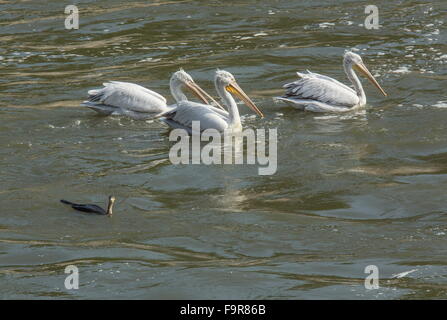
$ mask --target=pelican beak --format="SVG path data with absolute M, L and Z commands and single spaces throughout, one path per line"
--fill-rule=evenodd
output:
M 206 104 L 209 104 L 208 99 L 213 102 L 216 106 L 223 110 L 225 110 L 220 104 L 205 91 L 199 86 L 194 82 L 186 82 L 185 84 L 187 88 L 191 90 L 196 96 Z
M 243 101 L 247 106 L 255 112 L 262 118 L 265 116 L 263 114 L 257 107 L 245 93 L 236 82 L 233 82 L 224 88 L 230 93 L 233 94 Z
M 382 88 L 376 80 L 363 63 L 358 63 L 360 64 L 354 64 L 354 68 L 365 75 L 368 79 L 373 84 L 377 87 L 384 96 L 387 96 L 387 94 Z

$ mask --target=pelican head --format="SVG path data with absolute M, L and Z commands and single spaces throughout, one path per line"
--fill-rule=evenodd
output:
M 217 70 L 215 74 L 215 85 L 218 92 L 219 88 L 223 88 L 229 93 L 234 95 L 244 102 L 247 106 L 255 112 L 262 118 L 264 117 L 262 113 L 240 87 L 237 83 L 233 75 L 227 71 L 221 70 Z
M 366 76 L 368 80 L 372 82 L 379 90 L 384 96 L 387 96 L 386 92 L 381 87 L 376 80 L 369 71 L 363 62 L 362 58 L 360 57 L 361 56 L 350 51 L 346 51 L 344 55 L 344 61 L 345 70 L 350 68 L 355 69 L 353 70 L 357 71 Z
M 208 105 L 209 103 L 208 99 L 220 108 L 223 109 L 223 107 L 217 102 L 210 95 L 194 82 L 193 78 L 181 68 L 171 76 L 170 83 L 171 92 L 174 97 L 177 95 L 175 91 L 178 88 L 186 88 L 188 89 L 203 102 Z M 187 100 L 182 93 L 183 97 L 178 100 Z
M 171 77 L 171 84 L 172 82 L 179 83 L 187 83 L 189 82 L 194 83 L 194 81 L 190 75 L 181 68 L 179 70 L 174 73 Z

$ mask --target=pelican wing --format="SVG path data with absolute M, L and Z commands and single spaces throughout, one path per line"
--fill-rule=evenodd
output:
M 124 110 L 139 112 L 146 112 L 157 113 L 166 110 L 166 99 L 159 94 L 153 91 L 136 84 L 126 82 L 110 81 L 112 82 L 105 83 L 103 88 L 89 91 L 89 97 L 87 102 L 91 104 L 102 105 L 120 108 Z M 83 105 L 88 105 L 85 101 Z
M 192 121 L 200 121 L 200 128 L 202 131 L 206 129 L 213 128 L 222 131 L 226 129 L 228 125 L 228 113 L 226 116 L 224 111 L 217 109 L 208 105 L 187 101 L 182 101 L 177 104 L 177 107 L 161 115 L 167 120 L 165 122 L 172 126 L 170 122 L 174 122 L 182 127 L 192 128 Z
M 316 73 L 310 72 L 312 71 L 307 70 L 308 74 L 306 75 L 330 81 L 350 91 L 355 94 L 357 93 L 353 90 L 353 89 L 342 83 L 337 80 L 327 76 Z M 296 73 L 299 75 L 300 77 L 300 73 Z
M 307 74 L 297 73 L 300 78 L 297 81 L 284 85 L 286 92 L 284 98 L 296 100 L 312 100 L 331 105 L 347 107 L 353 107 L 359 103 L 359 99 L 354 90 L 336 80 L 329 77 L 309 72 Z

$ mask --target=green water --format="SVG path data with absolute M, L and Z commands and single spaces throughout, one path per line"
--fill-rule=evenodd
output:
M 363 27 L 365 1 L 212 1 L 77 1 L 80 14 L 80 30 L 64 30 L 65 4 L 59 1 L 0 1 L 0 298 L 34 298 L 253 299 L 447 299 L 446 201 L 447 171 L 447 58 L 445 26 L 446 10 L 445 1 L 377 1 L 381 28 L 373 31 Z M 278 129 L 278 170 L 273 176 L 259 176 L 255 165 L 172 165 L 169 160 L 168 128 L 160 123 L 101 116 L 79 106 L 87 91 L 108 80 L 132 81 L 150 88 L 169 98 L 168 77 L 182 66 L 207 92 L 214 92 L 212 78 L 216 67 L 232 72 L 243 89 L 266 115 L 263 120 L 241 106 L 244 127 Z M 283 94 L 280 86 L 296 79 L 295 72 L 308 69 L 348 83 L 341 64 L 343 51 L 350 48 L 360 55 L 388 94 L 386 98 L 362 79 L 369 103 L 364 110 L 340 115 L 304 113 L 273 102 L 272 96 Z M 113 218 L 80 214 L 59 203 L 59 198 L 104 205 L 108 194 L 115 194 L 117 201 Z M 66 265 L 77 265 L 80 275 L 80 289 L 67 291 L 64 286 Z M 370 264 L 379 267 L 380 289 L 366 291 L 364 268 Z M 417 270 L 395 280 L 393 274 Z

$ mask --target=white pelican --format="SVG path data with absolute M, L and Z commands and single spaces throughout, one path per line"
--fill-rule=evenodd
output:
M 354 70 L 358 71 L 364 74 L 381 92 L 384 96 L 388 96 L 365 66 L 360 56 L 350 51 L 344 53 L 343 66 L 347 76 L 354 86 L 354 90 L 336 80 L 329 77 L 308 71 L 307 74 L 297 72 L 300 79 L 294 82 L 284 85 L 286 92 L 284 96 L 275 98 L 289 104 L 296 108 L 307 111 L 320 112 L 343 112 L 348 111 L 366 104 L 366 97 L 361 83 Z
M 218 94 L 228 109 L 228 112 L 223 110 L 218 109 L 212 106 L 188 101 L 182 101 L 178 102 L 176 107 L 169 111 L 160 114 L 161 120 L 173 128 L 181 128 L 186 130 L 192 134 L 192 121 L 200 121 L 200 127 L 201 131 L 211 128 L 215 129 L 221 132 L 227 129 L 234 131 L 240 131 L 242 128 L 238 108 L 236 103 L 232 95 L 233 94 L 243 101 L 246 105 L 258 114 L 262 118 L 262 113 L 240 87 L 231 73 L 221 70 L 217 70 L 215 76 L 215 86 Z
M 159 94 L 153 91 L 134 83 L 114 81 L 103 83 L 103 88 L 88 91 L 89 96 L 87 101 L 84 101 L 81 105 L 90 108 L 99 113 L 105 115 L 125 115 L 135 119 L 145 119 L 150 118 L 157 114 L 170 110 L 176 105 L 168 106 L 165 98 Z M 184 88 L 191 90 L 196 96 L 204 102 L 208 104 L 208 98 L 222 108 L 217 102 L 195 83 L 191 76 L 182 69 L 172 75 L 170 82 L 170 91 L 176 102 L 188 100 L 182 90 Z

